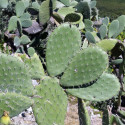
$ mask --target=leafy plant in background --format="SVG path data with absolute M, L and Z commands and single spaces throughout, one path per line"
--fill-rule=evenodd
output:
M 0 85 L 1 91 L 0 96 L 0 115 L 2 115 L 4 109 L 9 111 L 11 117 L 15 116 L 28 107 L 32 106 L 36 121 L 40 125 L 56 124 L 63 125 L 65 120 L 67 104 L 68 102 L 67 97 L 69 94 L 78 98 L 78 107 L 79 121 L 80 125 L 90 125 L 91 123 L 89 115 L 86 109 L 86 100 L 91 102 L 92 106 L 96 107 L 103 112 L 103 117 L 102 124 L 105 125 L 116 123 L 117 124 L 124 124 L 124 111 L 120 110 L 121 100 L 121 96 L 124 95 L 124 47 L 124 43 L 118 40 L 119 36 L 123 34 L 125 25 L 125 16 L 123 15 L 114 20 L 110 24 L 109 18 L 107 17 L 99 21 L 98 12 L 96 5 L 96 1 L 86 0 L 58 0 L 60 1 L 55 0 L 35 1 L 24 0 L 22 1 L 1 1 L 0 6 L 5 11 L 7 11 L 9 7 L 13 5 L 9 13 L 11 13 L 10 20 L 8 20 L 8 27 L 5 26 L 6 33 L 1 27 L 2 37 L 1 41 L 2 41 L 11 47 L 11 55 L 0 53 Z M 39 84 L 36 86 L 32 85 L 32 79 L 39 80 Z M 107 107 L 112 105 L 113 107 L 110 115 Z

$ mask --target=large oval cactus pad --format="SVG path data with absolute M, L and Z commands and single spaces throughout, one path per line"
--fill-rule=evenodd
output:
M 35 101 L 33 106 L 33 110 L 36 120 L 39 125 L 64 125 L 64 122 L 67 109 L 67 97 L 65 93 L 60 86 L 59 83 L 58 79 L 54 78 L 46 77 L 42 80 L 41 79 L 40 85 L 36 87 L 36 97 L 34 97 L 34 101 Z
M 74 26 L 72 25 L 70 28 L 69 24 L 63 24 L 61 25 L 55 29 L 53 33 L 49 36 L 47 44 L 46 56 L 47 68 L 48 72 L 51 76 L 55 76 L 60 74 L 64 71 L 68 64 L 72 56 L 80 49 L 81 43 L 81 36 L 79 30 Z
M 112 98 L 112 97 L 117 95 L 120 90 L 120 84 L 116 76 L 115 76 L 111 74 L 104 73 L 94 84 L 90 86 L 85 88 L 73 89 L 67 89 L 66 91 L 71 94 L 82 99 L 88 100 L 91 101 L 104 101 Z
M 108 66 L 108 56 L 105 51 L 104 51 L 98 47 L 94 46 L 96 47 L 92 46 L 94 47 L 89 47 L 83 50 L 77 54 L 76 55 L 72 60 L 69 65 L 69 66 L 64 73 L 64 75 L 62 77 L 60 82 L 62 86 L 76 86 L 84 84 L 89 83 L 95 80 L 100 76 L 101 76 L 104 71 L 105 71 Z

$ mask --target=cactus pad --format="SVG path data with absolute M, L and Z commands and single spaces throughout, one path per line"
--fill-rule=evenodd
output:
M 74 26 L 72 24 L 70 28 L 69 24 L 63 24 L 56 28 L 53 33 L 49 36 L 47 44 L 46 56 L 47 68 L 48 72 L 51 76 L 55 76 L 63 72 L 67 66 L 69 62 L 69 61 L 76 52 L 80 49 L 81 43 L 81 36 L 79 30 Z
M 104 73 L 94 84 L 90 86 L 85 88 L 73 89 L 67 89 L 67 92 L 73 95 L 82 99 L 93 101 L 104 101 L 112 98 L 112 97 L 117 95 L 120 90 L 120 84 L 116 76 L 115 76 L 111 74 Z
M 34 55 L 30 58 L 32 59 L 26 59 L 25 57 L 24 63 L 25 61 L 25 65 L 26 63 L 29 68 L 29 71 L 32 79 L 39 79 L 43 76 L 45 75 L 43 67 L 41 62 L 37 54 L 35 52 Z
M 102 75 L 102 74 L 108 66 L 108 55 L 101 49 L 97 47 L 89 47 L 83 50 L 74 57 L 70 63 L 69 66 L 64 73 L 64 74 L 61 79 L 61 84 L 64 86 L 76 86 L 88 83 L 97 79 L 98 77 Z
M 14 92 L 21 93 L 25 95 L 32 95 L 33 93 L 33 88 L 31 79 L 27 68 L 24 64 L 24 63 L 20 61 L 20 60 L 15 57 L 9 55 L 3 54 L 1 52 L 0 57 L 0 90 L 3 91 L 9 91 Z
M 101 47 L 104 51 L 111 51 L 114 47 L 116 45 L 117 41 L 116 39 L 103 39 L 105 40 L 101 40 L 101 41 L 97 43 L 97 46 Z
M 109 26 L 109 27 L 108 37 L 111 38 L 114 34 L 115 36 L 115 32 L 116 34 L 119 28 L 119 21 L 117 20 L 113 20 Z
M 106 37 L 107 33 L 107 27 L 104 23 L 100 28 L 99 31 L 101 39 L 104 39 Z
M 17 115 L 23 111 L 28 108 L 33 104 L 33 100 L 32 100 L 29 98 L 25 96 L 19 94 L 13 93 L 5 93 L 7 94 L 0 93 L 0 118 L 1 116 L 2 115 L 4 110 L 9 111 L 10 115 L 10 117 L 16 116 Z
M 67 97 L 65 93 L 62 89 L 59 84 L 59 81 L 55 78 L 45 77 L 40 83 L 40 85 L 36 87 L 36 97 L 34 97 L 34 101 L 35 101 L 33 106 L 33 110 L 36 120 L 36 122 L 40 125 L 64 125 L 64 122 L 67 109 Z

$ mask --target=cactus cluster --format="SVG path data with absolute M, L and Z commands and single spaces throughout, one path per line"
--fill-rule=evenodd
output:
M 118 36 L 124 31 L 125 25 L 125 16 L 123 15 L 114 20 L 110 24 L 109 18 L 105 17 L 98 26 L 95 20 L 98 22 L 98 11 L 96 7 L 96 1 L 86 0 L 51 0 L 39 1 L 19 0 L 12 2 L 4 1 L 0 2 L 0 7 L 6 10 L 6 8 L 12 7 L 12 15 L 9 20 L 7 30 L 2 38 L 0 36 L 0 41 L 5 41 L 12 49 L 7 54 L 0 52 L 0 116 L 2 116 L 2 112 L 5 110 L 10 112 L 10 117 L 17 115 L 25 109 L 31 106 L 37 123 L 40 125 L 64 125 L 67 109 L 68 100 L 67 96 L 71 95 L 78 99 L 78 107 L 79 121 L 80 125 L 90 125 L 91 121 L 88 113 L 86 109 L 86 101 L 97 104 L 103 103 L 108 106 L 109 100 L 113 103 L 114 99 L 118 106 L 119 101 L 124 89 L 123 87 L 124 79 L 123 81 L 124 71 L 124 60 L 125 46 L 122 42 L 118 42 Z M 119 116 L 113 115 L 109 116 L 106 106 L 103 110 L 103 125 L 116 123 L 118 124 L 122 124 L 122 120 L 121 116 L 124 117 L 124 112 L 118 111 L 116 112 Z M 33 86 L 32 80 L 37 80 L 38 84 Z

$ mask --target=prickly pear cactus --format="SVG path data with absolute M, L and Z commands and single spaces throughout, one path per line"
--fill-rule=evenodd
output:
M 104 39 L 102 40 L 96 44 L 96 45 L 100 47 L 105 51 L 111 51 L 114 47 L 116 45 L 117 41 L 116 39 Z
M 23 60 L 26 65 L 28 66 L 29 72 L 31 76 L 32 79 L 39 79 L 43 76 L 45 75 L 43 67 L 38 55 L 35 53 L 34 54 L 30 59 L 25 58 L 24 60 Z
M 78 98 L 78 111 L 79 117 L 80 125 L 90 125 L 91 124 L 91 120 L 90 119 L 89 114 L 86 108 L 86 104 L 85 103 L 82 99 Z
M 104 39 L 106 37 L 107 33 L 108 30 L 106 25 L 104 24 L 100 27 L 99 31 L 101 39 Z
M 56 28 L 50 36 L 49 36 L 47 44 L 46 55 L 47 68 L 49 75 L 54 76 L 61 74 L 64 71 L 68 64 L 70 60 L 74 55 L 80 48 L 81 44 L 81 36 L 79 31 L 76 26 L 72 25 L 71 24 L 71 28 L 70 25 L 66 23 L 67 24 L 63 24 Z
M 58 79 L 54 78 L 46 77 L 44 77 L 42 81 L 41 79 L 40 85 L 36 87 L 36 96 L 34 96 L 34 101 L 35 101 L 33 106 L 33 110 L 36 120 L 36 122 L 40 125 L 64 125 L 64 122 L 67 109 L 67 97 L 65 93 L 60 86 L 59 83 Z
M 9 111 L 10 115 L 10 117 L 16 116 L 17 115 L 21 112 L 28 108 L 33 104 L 33 100 L 27 97 L 20 94 L 14 93 L 0 93 L 0 118 L 1 116 L 2 115 L 4 110 Z
M 39 9 L 39 20 L 41 24 L 45 24 L 49 19 L 53 12 L 53 8 L 54 8 L 56 4 L 56 0 L 45 0 L 47 1 L 43 1 Z
M 109 26 L 109 30 L 108 35 L 109 38 L 113 37 L 113 34 L 114 36 L 117 32 L 119 28 L 119 21 L 117 20 L 113 20 Z
M 108 66 L 108 55 L 101 49 L 97 47 L 89 47 L 85 49 L 78 53 L 72 60 L 69 65 L 69 66 L 64 73 L 64 74 L 61 78 L 61 82 L 60 80 L 61 85 L 66 86 L 76 86 L 84 84 L 86 84 L 95 80 L 102 75 L 102 74 L 106 69 Z
M 5 92 L 6 91 L 12 92 L 21 93 L 25 95 L 29 95 L 29 96 L 33 95 L 33 89 L 34 91 L 32 84 L 31 78 L 27 68 L 24 64 L 24 63 L 19 60 L 18 58 L 8 55 L 0 53 L 0 87 L 1 91 Z
M 115 76 L 111 74 L 104 73 L 95 83 L 90 86 L 86 87 L 87 88 L 71 89 L 67 89 L 66 91 L 71 94 L 82 99 L 93 101 L 104 101 L 109 99 L 112 98 L 112 97 L 117 95 L 120 90 L 120 84 L 116 76 Z

